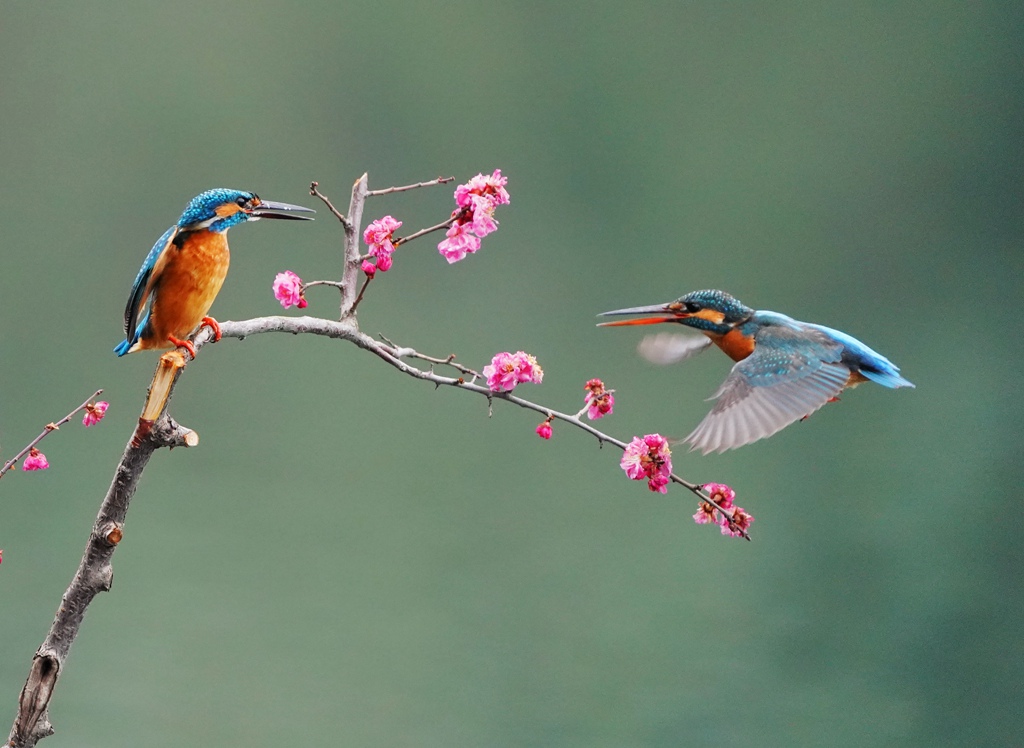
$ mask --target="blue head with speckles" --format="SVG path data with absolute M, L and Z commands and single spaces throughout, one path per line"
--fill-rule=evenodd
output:
M 237 190 L 220 188 L 206 191 L 193 198 L 189 203 L 178 222 L 179 229 L 194 230 L 206 228 L 211 231 L 222 232 L 239 223 L 254 217 L 252 211 L 262 202 L 254 193 Z
M 708 310 L 722 314 L 722 321 L 731 325 L 745 321 L 753 314 L 754 310 L 748 307 L 728 293 L 718 290 L 699 290 L 687 294 L 679 299 L 676 303 L 681 304 L 686 311 L 692 314 L 698 313 L 702 310 Z
M 710 289 L 695 291 L 687 294 L 667 306 L 667 310 L 678 315 L 678 321 L 696 329 L 721 334 L 725 334 L 736 325 L 749 319 L 755 311 L 724 291 Z
M 254 193 L 244 191 L 220 188 L 209 190 L 198 195 L 191 200 L 177 224 L 182 231 L 194 231 L 202 229 L 218 232 L 223 232 L 235 225 L 247 221 L 253 221 L 263 218 L 298 220 L 313 220 L 305 216 L 294 215 L 295 212 L 315 212 L 310 209 L 294 205 L 263 200 Z

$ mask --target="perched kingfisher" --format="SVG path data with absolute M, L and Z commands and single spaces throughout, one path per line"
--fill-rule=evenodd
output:
M 251 192 L 227 189 L 212 189 L 198 195 L 191 200 L 179 220 L 164 233 L 149 252 L 134 282 L 124 313 L 125 339 L 113 349 L 120 356 L 142 350 L 186 347 L 194 359 L 196 349 L 187 339 L 202 324 L 211 326 L 218 341 L 221 333 L 215 319 L 206 316 L 225 279 L 229 264 L 227 230 L 236 224 L 261 218 L 313 220 L 291 212 L 316 212 L 305 207 L 263 200 Z
M 651 336 L 639 345 L 641 354 L 657 363 L 675 363 L 703 351 L 713 343 L 737 362 L 712 398 L 718 400 L 712 410 L 684 441 L 703 453 L 722 452 L 760 440 L 807 416 L 834 399 L 845 389 L 869 380 L 890 388 L 914 387 L 892 362 L 848 334 L 824 326 L 798 321 L 777 312 L 754 310 L 727 293 L 717 290 L 693 291 L 670 303 L 621 309 L 602 313 L 606 315 L 652 314 L 657 316 L 602 323 L 598 326 L 612 326 L 678 323 L 702 332 L 705 338 L 670 335 Z

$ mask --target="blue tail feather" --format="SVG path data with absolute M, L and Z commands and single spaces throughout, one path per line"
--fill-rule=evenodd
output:
M 143 335 L 145 329 L 149 322 L 150 312 L 147 310 L 146 314 L 142 317 L 138 324 L 134 335 L 129 339 L 123 341 L 114 347 L 113 351 L 120 357 L 129 353 L 131 348 Z
M 865 377 L 879 384 L 890 388 L 909 387 L 913 388 L 915 385 L 905 378 L 898 374 L 898 370 L 893 366 L 893 371 L 874 371 L 864 368 L 860 368 L 860 373 Z
M 855 338 L 843 332 L 819 325 L 809 325 L 824 332 L 844 345 L 843 359 L 849 358 L 857 371 L 868 379 L 876 383 L 889 388 L 910 387 L 916 386 L 900 375 L 898 367 L 886 358 Z

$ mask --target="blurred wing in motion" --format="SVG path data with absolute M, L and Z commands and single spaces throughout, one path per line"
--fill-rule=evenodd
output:
M 645 336 L 638 345 L 637 350 L 640 356 L 652 363 L 659 365 L 668 365 L 678 363 L 694 356 L 706 350 L 711 344 L 711 340 L 703 335 L 684 335 L 676 333 L 665 332 Z

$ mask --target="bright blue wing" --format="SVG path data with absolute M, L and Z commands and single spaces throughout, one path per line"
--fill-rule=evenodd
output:
M 114 349 L 120 356 L 125 355 L 138 340 L 148 318 L 148 314 L 140 320 L 143 309 L 151 293 L 154 279 L 153 272 L 161 256 L 170 246 L 178 231 L 178 225 L 169 228 L 155 244 L 146 257 L 133 284 L 124 313 L 124 327 L 126 339 Z
M 713 398 L 717 398 L 717 404 L 685 441 L 705 454 L 733 449 L 772 435 L 786 426 L 814 412 L 842 391 L 849 379 L 850 369 L 842 361 L 844 345 L 823 332 L 779 315 L 760 320 L 753 353 L 736 364 Z
M 819 325 L 807 324 L 807 326 L 823 332 L 844 345 L 843 359 L 853 370 L 858 371 L 864 376 L 877 383 L 890 388 L 909 387 L 915 386 L 899 374 L 899 368 L 886 358 L 855 338 L 843 332 Z

